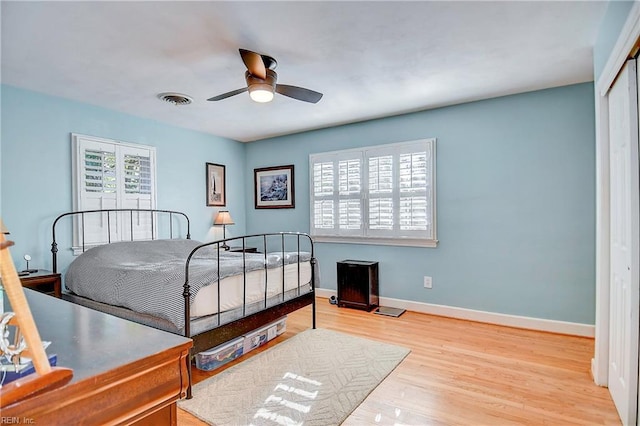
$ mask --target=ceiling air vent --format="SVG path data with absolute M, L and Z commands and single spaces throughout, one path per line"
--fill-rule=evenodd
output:
M 188 96 L 183 94 L 175 93 L 160 93 L 158 96 L 159 99 L 177 106 L 191 104 L 193 100 Z

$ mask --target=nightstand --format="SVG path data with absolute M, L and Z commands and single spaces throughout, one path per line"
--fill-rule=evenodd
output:
M 50 271 L 39 269 L 37 272 L 22 276 L 19 277 L 23 287 L 31 288 L 37 291 L 48 294 L 53 295 L 58 298 L 61 298 L 61 275 L 58 273 L 53 273 Z
M 240 246 L 238 247 L 229 247 L 231 248 L 227 251 L 234 252 L 254 253 L 258 253 L 257 247 L 246 247 L 243 249 L 244 248 Z

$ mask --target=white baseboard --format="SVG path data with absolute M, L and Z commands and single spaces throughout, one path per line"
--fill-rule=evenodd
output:
M 592 378 L 594 381 L 596 385 L 603 387 L 608 387 L 608 381 L 601 381 L 602 377 L 607 375 L 600 375 L 598 368 L 599 366 L 594 356 L 591 360 L 591 372 Z
M 390 307 L 405 309 L 411 311 L 428 314 L 493 324 L 526 329 L 593 338 L 595 335 L 595 326 L 593 325 L 552 320 L 481 311 L 463 308 L 397 299 L 384 297 L 380 297 L 380 305 Z M 337 294 L 335 290 L 317 288 L 315 293 L 319 296 L 329 298 Z

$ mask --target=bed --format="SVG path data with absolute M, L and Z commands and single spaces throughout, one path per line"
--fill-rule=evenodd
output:
M 191 239 L 189 217 L 180 211 L 149 209 L 107 209 L 66 212 L 57 217 L 52 225 L 52 266 L 54 273 L 58 272 L 59 241 L 57 231 L 65 222 L 75 230 L 71 247 L 76 255 L 66 270 L 63 298 L 71 302 L 193 339 L 193 346 L 188 364 L 189 378 L 187 398 L 191 398 L 191 362 L 196 354 L 250 332 L 305 306 L 312 305 L 311 327 L 316 327 L 315 294 L 317 271 L 313 242 L 309 235 L 295 232 L 254 234 L 203 243 Z M 232 250 L 225 250 L 224 245 L 232 246 Z

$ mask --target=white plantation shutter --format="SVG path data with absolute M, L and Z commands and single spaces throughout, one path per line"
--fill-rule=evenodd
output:
M 362 227 L 363 210 L 361 198 L 362 178 L 362 158 L 357 157 L 355 158 L 345 158 L 338 161 L 338 210 L 337 214 L 338 220 L 338 228 L 343 234 L 356 235 L 360 234 Z
M 151 195 L 151 162 L 150 155 L 143 153 L 143 155 L 137 155 L 126 153 L 123 160 L 124 167 L 125 189 L 125 193 L 130 194 L 140 194 Z
M 116 173 L 116 157 L 114 151 L 107 151 L 86 149 L 84 152 L 84 173 L 83 177 L 85 190 L 87 192 L 108 194 L 107 193 L 115 194 L 117 190 Z
M 152 173 L 152 166 L 154 162 L 151 151 L 147 148 L 141 148 L 130 146 L 121 146 L 119 163 L 122 167 L 123 184 L 121 190 L 121 208 L 146 209 L 155 208 L 155 198 L 152 189 L 155 173 Z M 122 225 L 123 239 L 131 239 L 131 234 L 137 239 L 151 239 L 151 215 L 137 213 L 131 218 L 123 217 Z
M 117 162 L 115 146 L 88 139 L 83 141 L 81 149 L 77 152 L 76 181 L 80 181 L 79 190 L 77 190 L 77 204 L 73 209 L 92 210 L 117 208 L 118 188 L 118 177 L 116 173 L 116 166 Z M 113 235 L 118 232 L 115 221 L 111 224 L 106 215 L 93 215 L 86 217 L 84 223 L 78 221 L 74 227 L 77 233 L 84 225 L 85 233 L 85 244 L 91 244 L 108 240 L 109 226 Z M 78 245 L 79 239 L 74 238 L 74 245 Z
M 311 234 L 321 241 L 356 242 L 426 246 L 435 246 L 437 242 L 435 229 L 435 139 L 370 147 L 310 155 L 311 185 Z
M 389 148 L 375 148 L 366 151 L 365 153 L 368 163 L 368 186 L 369 192 L 368 196 L 369 216 L 369 234 L 373 236 L 378 236 L 395 237 L 395 221 L 397 201 L 395 200 L 396 176 L 397 168 L 393 153 L 393 149 Z
M 429 151 L 420 151 L 400 154 L 399 163 L 399 190 L 400 194 L 399 217 L 399 224 L 401 232 L 422 231 L 431 232 L 431 221 L 427 212 L 429 211 L 428 195 L 431 187 L 428 176 L 431 176 L 430 167 L 428 161 L 430 157 Z
M 155 147 L 122 143 L 108 139 L 72 134 L 74 177 L 74 210 L 90 210 L 128 208 L 151 209 L 156 207 L 155 192 Z M 83 244 L 80 237 L 83 225 L 85 237 L 84 245 L 89 246 L 109 241 L 109 234 L 112 241 L 131 239 L 132 231 L 136 239 L 152 238 L 148 224 L 151 220 L 151 214 L 128 216 L 112 213 L 108 218 L 106 214 L 100 215 L 86 215 L 83 224 L 81 218 L 76 220 L 74 228 L 74 245 L 77 247 Z
M 378 235 L 389 234 L 393 232 L 394 226 L 393 174 L 394 173 L 393 156 L 389 155 L 383 155 L 368 158 L 369 170 L 368 176 L 369 180 L 369 227 L 372 233 L 378 232 Z
M 313 186 L 312 191 L 312 197 L 314 204 L 312 208 L 314 217 L 312 221 L 317 229 L 321 230 L 326 229 L 330 230 L 334 228 L 335 220 L 334 207 L 335 203 L 334 194 L 334 164 L 330 161 L 320 162 L 313 164 L 311 169 Z

